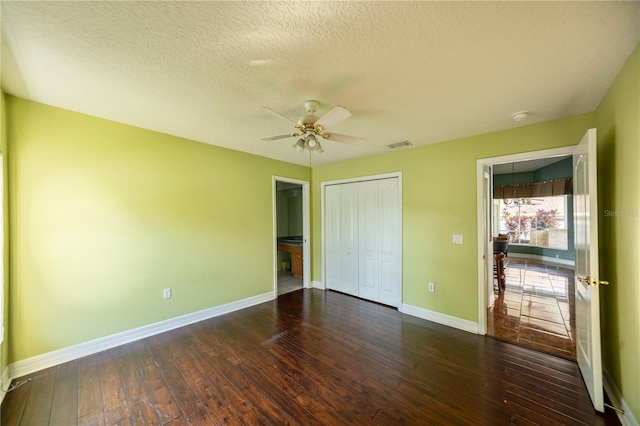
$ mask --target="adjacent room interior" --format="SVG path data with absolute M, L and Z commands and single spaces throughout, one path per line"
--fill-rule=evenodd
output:
M 573 172 L 572 158 L 567 155 L 533 160 L 493 165 L 492 222 L 492 234 L 494 238 L 494 253 L 498 252 L 500 267 L 494 268 L 494 290 L 496 295 L 493 306 L 489 307 L 487 334 L 501 339 L 575 360 L 575 302 L 573 281 L 574 271 L 573 224 L 573 204 L 571 179 Z

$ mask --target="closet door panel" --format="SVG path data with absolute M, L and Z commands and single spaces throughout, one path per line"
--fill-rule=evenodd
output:
M 341 184 L 340 209 L 340 232 L 341 270 L 341 287 L 340 291 L 353 295 L 358 295 L 358 193 L 357 183 Z
M 380 291 L 379 302 L 398 307 L 401 305 L 401 277 L 400 266 L 401 258 L 400 253 L 401 249 L 400 245 L 401 237 L 399 197 L 399 180 L 395 179 L 385 179 L 378 181 L 378 209 L 380 220 L 379 236 L 380 240 L 380 259 L 379 263 L 381 271 L 380 278 Z
M 340 216 L 340 207 L 341 189 L 340 185 L 325 186 L 325 223 L 326 229 L 325 233 L 326 257 L 326 287 L 333 290 L 342 291 L 341 276 L 342 270 L 341 263 Z
M 374 301 L 378 301 L 379 297 L 379 229 L 378 194 L 378 185 L 377 181 L 367 181 L 358 183 L 358 190 L 359 212 L 358 218 L 359 240 L 359 297 Z

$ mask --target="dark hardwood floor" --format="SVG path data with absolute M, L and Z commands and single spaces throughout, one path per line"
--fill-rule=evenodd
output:
M 574 269 L 570 267 L 541 261 L 536 259 L 523 259 L 513 255 L 506 258 L 505 265 L 506 287 L 504 292 L 498 295 L 492 307 L 488 309 L 487 334 L 500 339 L 574 360 L 576 359 L 575 298 Z
M 569 360 L 404 315 L 394 309 L 333 292 L 317 290 L 298 290 L 263 304 L 128 344 L 33 374 L 29 382 L 6 396 L 1 408 L 1 425 L 124 425 L 179 424 L 216 425 L 225 423 L 239 425 L 272 424 L 327 425 L 350 424 L 439 424 L 443 425 L 556 424 L 620 424 L 612 411 L 602 415 L 594 412 L 576 364 Z

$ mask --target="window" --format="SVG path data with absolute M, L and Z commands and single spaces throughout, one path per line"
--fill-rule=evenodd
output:
M 499 234 L 509 234 L 509 243 L 564 250 L 568 250 L 568 229 L 565 215 L 567 211 L 567 195 L 529 198 L 495 199 L 494 204 L 496 216 L 499 216 Z

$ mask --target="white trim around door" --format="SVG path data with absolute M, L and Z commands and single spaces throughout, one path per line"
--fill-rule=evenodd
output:
M 485 167 L 494 165 L 542 158 L 546 158 L 560 156 L 569 156 L 573 154 L 575 149 L 575 145 L 565 147 L 514 154 L 496 157 L 477 159 L 477 237 L 478 245 L 477 249 L 478 281 L 478 333 L 484 335 L 487 333 L 487 317 L 488 283 L 486 283 L 485 262 L 490 256 L 493 257 L 493 253 L 486 253 L 487 247 L 486 242 L 488 239 L 483 211 L 486 201 L 483 195 L 483 191 Z M 492 198 L 490 190 L 488 196 Z
M 301 185 L 302 189 L 302 194 L 303 234 L 303 288 L 310 288 L 310 246 L 310 185 L 308 181 L 278 176 L 273 175 L 272 178 L 272 200 L 273 236 L 272 241 L 273 245 L 272 252 L 273 280 L 273 286 L 274 298 L 277 297 L 278 276 L 277 269 L 277 214 L 276 207 L 277 187 L 277 182 L 283 182 Z

